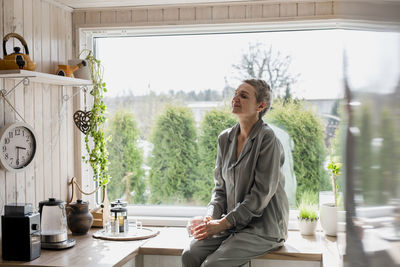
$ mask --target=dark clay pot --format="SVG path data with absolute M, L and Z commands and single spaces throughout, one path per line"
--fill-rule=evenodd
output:
M 91 213 L 89 211 L 89 203 L 85 202 L 78 198 L 77 202 L 70 203 L 67 208 L 69 212 L 67 218 L 68 226 L 71 231 L 73 234 L 82 235 L 87 233 L 91 227 L 93 223 L 93 217 Z

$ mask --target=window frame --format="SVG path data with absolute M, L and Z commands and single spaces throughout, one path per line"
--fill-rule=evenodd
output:
M 132 36 L 130 37 L 149 36 L 158 36 L 181 35 L 234 33 L 267 32 L 321 30 L 369 30 L 386 31 L 393 28 L 398 30 L 398 26 L 389 23 L 379 22 L 381 23 L 358 20 L 334 19 L 327 19 L 323 20 L 303 20 L 289 21 L 267 22 L 249 22 L 218 24 L 171 25 L 151 26 L 129 26 L 108 28 L 110 27 L 78 28 L 79 44 L 78 52 L 84 49 L 91 49 L 96 55 L 96 38 Z M 140 205 L 128 205 L 128 216 L 131 218 L 136 218 L 142 221 L 143 225 L 160 226 L 185 226 L 188 219 L 195 216 L 204 215 L 207 207 L 170 206 Z M 289 229 L 294 230 L 298 229 L 297 217 L 298 215 L 298 210 L 291 209 L 289 215 Z M 81 173 L 84 181 L 89 181 L 90 172 L 83 162 Z M 339 229 L 344 229 L 345 212 L 341 211 L 339 217 L 340 224 Z M 96 193 L 96 202 L 99 203 L 99 197 Z M 84 146 L 82 146 L 82 151 L 84 150 Z

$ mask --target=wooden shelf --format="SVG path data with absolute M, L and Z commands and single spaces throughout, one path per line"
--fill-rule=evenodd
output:
M 26 77 L 32 82 L 44 83 L 56 85 L 71 86 L 77 86 L 92 85 L 92 82 L 89 80 L 80 79 L 61 76 L 39 72 L 16 69 L 14 70 L 0 70 L 0 78 L 22 79 Z

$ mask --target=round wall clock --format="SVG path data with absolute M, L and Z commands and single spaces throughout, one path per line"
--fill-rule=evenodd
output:
M 14 123 L 6 124 L 0 131 L 0 165 L 8 171 L 13 172 L 18 172 L 23 170 L 30 165 L 33 161 L 34 157 L 36 153 L 37 141 L 36 135 L 32 127 L 26 123 L 20 122 L 16 122 Z

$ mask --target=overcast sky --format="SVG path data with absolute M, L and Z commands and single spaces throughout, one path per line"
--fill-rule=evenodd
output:
M 300 74 L 298 81 L 293 87 L 293 92 L 296 96 L 308 99 L 324 98 L 336 98 L 342 96 L 343 40 L 351 41 L 345 45 L 353 55 L 351 62 L 360 62 L 356 64 L 349 64 L 349 69 L 354 74 L 353 85 L 361 87 L 370 80 L 363 75 L 356 75 L 366 73 L 377 74 L 363 62 L 374 61 L 380 71 L 384 71 L 386 67 L 390 66 L 390 72 L 394 75 L 399 73 L 399 61 L 391 59 L 378 53 L 371 54 L 370 50 L 384 43 L 391 43 L 385 51 L 396 51 L 390 55 L 399 58 L 399 35 L 374 35 L 371 42 L 371 35 L 365 34 L 350 34 L 337 30 L 324 31 L 300 31 L 230 34 L 125 37 L 113 38 L 98 38 L 97 43 L 97 56 L 105 67 L 105 80 L 108 90 L 107 96 L 122 95 L 129 91 L 136 95 L 146 94 L 151 90 L 158 93 L 170 90 L 197 91 L 209 89 L 221 91 L 225 85 L 225 76 L 231 86 L 238 87 L 238 82 L 233 79 L 232 65 L 239 62 L 242 54 L 247 50 L 249 43 L 262 42 L 268 49 L 271 45 L 273 50 L 292 57 L 291 72 L 295 74 Z

